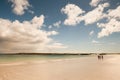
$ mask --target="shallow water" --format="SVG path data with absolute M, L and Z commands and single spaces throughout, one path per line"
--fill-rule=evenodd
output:
M 48 60 L 61 59 L 73 58 L 76 57 L 74 58 L 79 57 L 83 57 L 80 55 L 0 55 L 0 63 L 11 62 L 16 62 L 21 61 L 19 62 L 24 61 L 28 61 L 39 60 L 37 61 L 42 60 Z

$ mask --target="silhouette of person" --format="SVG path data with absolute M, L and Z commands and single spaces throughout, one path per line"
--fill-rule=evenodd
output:
M 103 61 L 104 56 L 103 58 L 103 55 L 101 57 Z
M 103 60 L 104 56 L 103 58 L 103 55 L 98 55 L 98 60 Z
M 100 60 L 100 55 L 98 55 L 98 60 Z

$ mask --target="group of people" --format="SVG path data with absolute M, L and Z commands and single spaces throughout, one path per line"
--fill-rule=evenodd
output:
M 98 60 L 103 60 L 104 56 L 103 58 L 103 55 L 98 55 Z

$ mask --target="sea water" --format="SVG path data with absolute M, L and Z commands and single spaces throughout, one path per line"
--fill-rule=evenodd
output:
M 74 58 L 81 57 L 81 55 L 0 55 L 0 63 L 11 62 L 25 61 L 34 61 L 35 60 L 39 61 L 43 60 L 41 61 L 45 60 L 44 61 L 52 60 L 56 60 L 60 59 L 58 60 L 63 59 L 69 59 Z

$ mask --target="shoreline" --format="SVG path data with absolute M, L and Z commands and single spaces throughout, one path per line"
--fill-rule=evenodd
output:
M 79 60 L 83 59 L 92 58 L 96 60 L 96 61 L 100 61 L 98 60 L 96 55 L 90 55 L 88 56 L 75 57 L 71 57 L 61 58 L 63 59 L 59 58 L 57 58 L 45 59 L 47 58 L 43 59 L 29 59 L 23 60 L 9 61 L 4 61 L 0 62 L 0 66 L 8 66 L 12 65 L 10 66 L 14 65 L 12 66 L 17 65 L 21 65 L 28 64 L 32 64 L 37 63 L 35 64 L 39 63 L 37 64 L 42 63 L 46 63 L 50 62 L 48 63 L 52 62 L 50 63 L 55 62 L 60 62 L 64 61 L 62 62 L 66 61 Z M 115 55 L 104 55 L 104 57 L 111 56 L 117 56 Z

